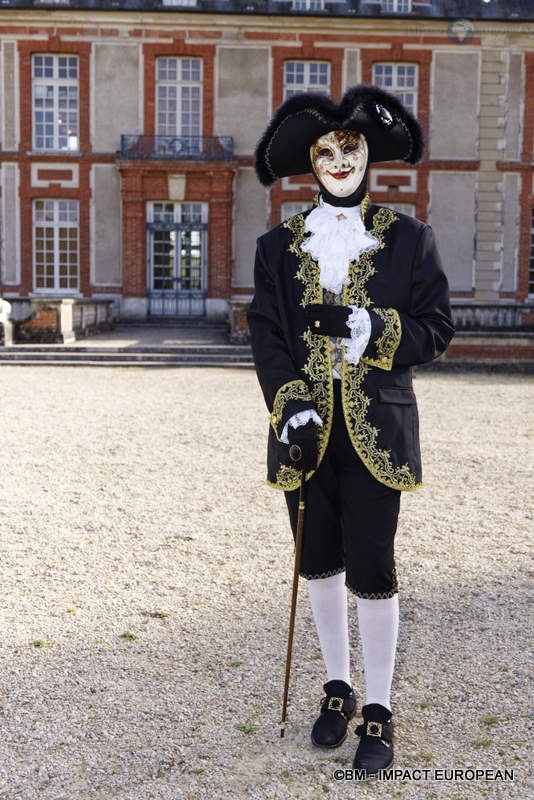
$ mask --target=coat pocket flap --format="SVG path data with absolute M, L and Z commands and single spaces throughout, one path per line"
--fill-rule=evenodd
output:
M 401 387 L 380 387 L 378 390 L 378 398 L 379 402 L 387 403 L 411 405 L 416 403 L 415 395 L 412 389 Z

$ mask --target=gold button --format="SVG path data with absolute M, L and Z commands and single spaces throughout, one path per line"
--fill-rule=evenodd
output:
M 315 323 L 314 322 L 316 328 L 320 328 L 320 321 L 318 320 L 316 320 Z

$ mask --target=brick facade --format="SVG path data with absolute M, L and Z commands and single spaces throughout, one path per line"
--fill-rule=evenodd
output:
M 216 162 L 205 162 L 201 165 L 194 163 L 183 164 L 180 169 L 186 177 L 184 197 L 187 202 L 209 203 L 209 220 L 208 247 L 210 255 L 210 268 L 208 276 L 208 297 L 223 300 L 231 296 L 232 234 L 232 210 L 234 167 Z M 169 201 L 168 178 L 177 168 L 159 163 L 150 164 L 127 161 L 118 164 L 122 182 L 123 233 L 123 267 L 124 271 L 123 292 L 125 297 L 142 297 L 146 290 L 146 201 Z
M 116 296 L 119 300 L 147 298 L 147 202 L 160 201 L 208 204 L 207 299 L 220 311 L 232 297 L 244 299 L 252 292 L 252 263 L 255 237 L 281 220 L 284 202 L 310 202 L 317 187 L 309 176 L 299 176 L 277 183 L 267 194 L 258 186 L 251 171 L 254 145 L 283 96 L 286 61 L 326 61 L 330 66 L 331 95 L 338 100 L 349 85 L 371 82 L 375 63 L 414 64 L 418 67 L 417 114 L 429 143 L 432 139 L 433 111 L 441 101 L 436 81 L 436 54 L 449 55 L 454 70 L 455 52 L 479 58 L 481 79 L 477 88 L 479 108 L 478 156 L 456 156 L 452 145 L 449 153 L 433 155 L 428 146 L 423 161 L 415 168 L 404 164 L 375 165 L 370 180 L 373 182 L 372 200 L 378 204 L 410 204 L 418 218 L 440 226 L 433 211 L 438 199 L 438 188 L 457 184 L 452 205 L 475 187 L 477 198 L 471 218 L 468 213 L 461 220 L 465 240 L 473 243 L 473 281 L 470 276 L 470 252 L 465 253 L 465 286 L 459 278 L 452 297 L 473 302 L 530 302 L 528 286 L 533 208 L 534 107 L 525 100 L 534 93 L 534 56 L 527 41 L 503 34 L 497 46 L 490 36 L 473 36 L 466 49 L 456 48 L 444 36 L 409 32 L 401 20 L 264 18 L 257 15 L 165 14 L 155 17 L 141 12 L 117 11 L 112 18 L 97 11 L 91 18 L 75 11 L 63 11 L 52 20 L 49 12 L 33 9 L 31 25 L 26 22 L 29 11 L 4 11 L 0 30 L 0 82 L 5 91 L 0 117 L 0 179 L 4 162 L 11 170 L 0 184 L 4 212 L 18 203 L 18 228 L 4 232 L 0 292 L 10 300 L 34 293 L 33 261 L 33 202 L 37 199 L 74 199 L 79 202 L 79 296 Z M 202 136 L 234 136 L 237 154 L 234 159 L 120 158 L 121 134 L 153 136 L 156 131 L 156 59 L 160 57 L 197 58 L 202 60 Z M 32 54 L 77 55 L 78 68 L 79 149 L 76 152 L 33 151 L 31 65 Z M 523 75 L 517 125 L 522 147 L 518 158 L 504 158 L 502 137 L 517 136 L 501 109 L 509 75 L 508 54 L 520 54 Z M 246 71 L 229 75 L 221 71 L 220 52 L 258 55 L 258 63 L 266 63 L 260 80 L 261 97 L 252 96 Z M 106 99 L 106 76 L 113 83 L 125 62 L 124 93 L 127 99 L 114 119 L 114 97 L 120 106 L 122 91 Z M 110 237 L 109 267 L 91 270 L 100 236 Z M 503 201 L 502 176 L 510 176 L 512 190 L 517 180 L 518 198 L 508 202 L 508 215 Z M 110 132 L 105 147 L 96 144 L 96 113 Z M 173 197 L 170 187 L 174 178 L 182 181 L 183 193 Z M 96 169 L 106 192 L 103 195 L 94 192 Z M 255 99 L 255 117 L 247 113 L 247 99 Z M 234 117 L 225 112 L 225 103 L 241 110 Z M 510 202 L 517 203 L 517 227 Z M 20 264 L 12 264 L 13 254 L 19 252 Z M 112 224 L 107 219 L 107 210 L 114 214 Z

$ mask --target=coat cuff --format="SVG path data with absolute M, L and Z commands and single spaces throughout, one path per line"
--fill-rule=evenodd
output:
M 274 400 L 272 412 L 270 416 L 270 422 L 274 430 L 278 441 L 283 441 L 282 437 L 285 426 L 291 417 L 300 412 L 308 409 L 315 410 L 315 404 L 312 400 L 307 384 L 302 380 L 295 380 L 282 385 L 278 390 Z
M 370 340 L 361 360 L 367 364 L 388 371 L 392 369 L 394 355 L 400 343 L 402 332 L 400 317 L 395 308 L 374 308 L 368 310 L 371 320 L 372 328 Z

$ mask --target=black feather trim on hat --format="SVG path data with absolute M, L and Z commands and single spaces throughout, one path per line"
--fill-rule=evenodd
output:
M 302 119 L 312 123 L 316 114 L 320 129 L 328 121 L 336 117 L 339 108 L 328 95 L 314 92 L 303 92 L 294 95 L 279 106 L 256 148 L 254 162 L 257 175 L 261 183 L 266 186 L 270 186 L 280 177 L 284 176 L 276 174 L 271 166 L 270 151 L 273 144 L 277 139 L 277 135 L 286 124 L 288 119 L 301 115 Z M 295 142 L 300 147 L 301 143 Z M 287 143 L 291 147 L 291 141 Z
M 320 136 L 335 130 L 347 130 L 365 134 L 369 151 L 369 162 L 404 160 L 412 164 L 420 160 L 423 152 L 423 135 L 419 123 L 397 97 L 375 86 L 360 85 L 347 90 L 340 104 L 335 104 L 329 96 L 318 93 L 299 93 L 286 100 L 278 109 L 259 142 L 255 154 L 255 167 L 258 178 L 263 185 L 270 186 L 279 178 L 312 172 L 309 150 L 312 145 Z

